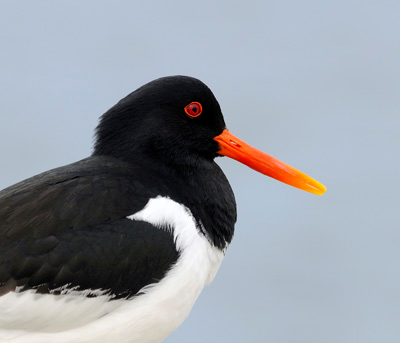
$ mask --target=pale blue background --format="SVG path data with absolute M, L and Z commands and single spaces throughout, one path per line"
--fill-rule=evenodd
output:
M 400 342 L 400 222 L 399 218 L 400 42 L 400 0 L 272 1 L 10 1 L 2 0 L 0 7 L 0 189 L 40 172 L 84 158 L 91 153 L 93 131 L 98 117 L 122 97 L 144 83 L 160 76 L 182 74 L 198 77 L 210 86 L 219 100 L 230 130 L 249 143 L 313 176 L 327 186 L 328 192 L 321 198 L 278 183 L 226 158 L 218 161 L 230 179 L 237 198 L 239 218 L 235 238 L 214 283 L 204 291 L 186 322 L 166 342 L 210 342 L 339 343 Z

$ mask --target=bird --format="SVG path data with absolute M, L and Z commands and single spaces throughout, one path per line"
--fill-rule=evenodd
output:
M 210 89 L 201 81 L 193 77 L 178 75 L 158 78 L 136 89 L 103 114 L 95 131 L 93 153 L 85 159 L 41 173 L 2 190 L 0 194 L 0 341 L 16 343 L 89 343 L 93 342 L 146 343 L 159 343 L 178 328 L 189 314 L 202 289 L 214 279 L 233 237 L 237 214 L 234 194 L 227 179 L 214 159 L 224 156 L 232 158 L 261 173 L 303 190 L 319 195 L 325 192 L 325 186 L 294 168 L 254 148 L 235 136 L 227 129 L 219 103 Z

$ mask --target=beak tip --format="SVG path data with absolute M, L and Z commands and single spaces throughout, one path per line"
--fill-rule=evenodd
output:
M 319 184 L 317 189 L 316 189 L 314 194 L 321 196 L 325 193 L 327 189 L 324 185 L 320 184 Z

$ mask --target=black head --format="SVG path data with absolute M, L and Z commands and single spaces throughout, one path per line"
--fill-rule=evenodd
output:
M 195 78 L 184 76 L 171 76 L 157 79 L 148 83 L 136 90 L 120 101 L 103 115 L 96 130 L 96 139 L 93 155 L 106 155 L 129 161 L 137 161 L 137 156 L 145 153 L 170 164 L 183 164 L 188 165 L 195 164 L 198 159 L 207 159 L 211 160 L 216 157 L 219 147 L 214 138 L 224 130 L 225 124 L 219 104 L 210 89 L 203 83 Z M 186 109 L 184 108 L 193 102 L 200 103 L 192 108 Z M 200 107 L 202 111 L 198 116 Z
M 139 88 L 120 101 L 103 115 L 96 130 L 96 139 L 93 154 L 109 156 L 131 163 L 134 177 L 131 189 L 139 189 L 140 193 L 134 195 L 135 200 L 153 198 L 159 195 L 167 196 L 189 208 L 196 219 L 201 224 L 198 230 L 202 231 L 202 224 L 206 228 L 207 236 L 214 244 L 222 249 L 232 239 L 234 223 L 236 219 L 236 210 L 234 196 L 228 182 L 220 169 L 213 161 L 220 149 L 218 142 L 214 139 L 224 131 L 225 125 L 219 104 L 210 89 L 203 83 L 195 78 L 184 76 L 171 76 L 157 79 Z M 146 184 L 145 188 L 137 188 L 137 184 Z

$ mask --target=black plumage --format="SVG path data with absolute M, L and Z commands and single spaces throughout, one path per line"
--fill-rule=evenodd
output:
M 160 229 L 146 223 L 126 218 L 142 209 L 151 197 L 165 196 L 188 207 L 196 220 L 198 229 L 217 247 L 222 249 L 231 241 L 236 217 L 236 208 L 233 193 L 223 173 L 213 160 L 217 156 L 218 144 L 212 139 L 223 131 L 225 124 L 217 101 L 207 86 L 192 77 L 175 76 L 156 80 L 140 88 L 123 99 L 103 115 L 96 132 L 96 140 L 93 155 L 81 161 L 43 173 L 0 191 L 0 293 L 33 289 L 40 293 L 50 292 L 55 294 L 70 289 L 83 291 L 102 290 L 116 299 L 135 295 L 143 286 L 159 281 L 178 259 L 179 255 L 169 228 Z M 200 101 L 203 107 L 203 114 L 197 118 L 188 117 L 182 109 L 192 101 Z

